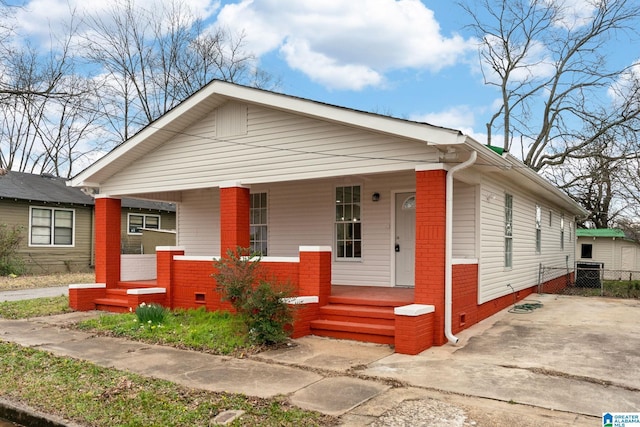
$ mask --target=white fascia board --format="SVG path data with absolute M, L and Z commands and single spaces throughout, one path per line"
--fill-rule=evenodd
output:
M 508 153 L 503 157 L 512 164 L 512 169 L 516 172 L 523 178 L 531 181 L 549 193 L 566 208 L 577 215 L 588 215 L 587 211 L 570 197 L 515 157 Z
M 127 154 L 146 142 L 156 134 L 167 131 L 174 121 L 214 95 L 282 110 L 392 135 L 421 141 L 430 145 L 440 146 L 465 144 L 470 139 L 457 130 L 421 123 L 408 121 L 321 103 L 314 101 L 243 86 L 221 81 L 214 81 L 144 128 L 132 137 L 118 146 L 74 177 L 69 180 L 69 185 L 73 187 L 87 186 L 89 182 L 95 187 L 99 186 L 94 177 L 101 171 L 110 166 L 115 166 L 120 161 L 127 165 L 132 160 L 127 158 Z
M 428 124 L 409 121 L 350 109 L 346 107 L 335 106 L 301 98 L 256 89 L 224 82 L 214 82 L 220 85 L 216 93 L 239 100 L 300 114 L 350 125 L 366 129 L 418 140 L 435 145 L 459 145 L 465 142 L 463 136 L 460 131 Z
M 96 173 L 123 158 L 128 165 L 130 159 L 126 159 L 126 154 L 135 149 L 156 134 L 167 131 L 167 129 L 173 122 L 191 109 L 211 96 L 215 94 L 215 85 L 212 84 L 199 91 L 177 106 L 154 121 L 149 124 L 129 139 L 122 143 L 74 177 L 69 180 L 69 186 L 76 187 L 91 186 L 87 184 L 90 183 L 95 187 L 99 187 L 99 183 L 91 182 Z

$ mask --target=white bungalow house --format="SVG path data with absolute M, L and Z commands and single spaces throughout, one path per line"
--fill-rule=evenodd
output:
M 536 289 L 539 265 L 563 265 L 574 262 L 574 217 L 585 213 L 575 202 L 509 154 L 490 149 L 456 130 L 368 113 L 215 80 L 69 181 L 71 186 L 87 188 L 96 194 L 97 250 L 96 285 L 77 285 L 69 291 L 72 306 L 81 309 L 103 308 L 122 309 L 151 298 L 171 307 L 221 307 L 211 276 L 213 259 L 238 245 L 262 251 L 265 266 L 297 287 L 299 307 L 294 336 L 313 334 L 393 344 L 398 352 L 414 354 L 428 347 L 456 341 L 456 333 L 508 306 Z M 113 218 L 122 197 L 175 203 L 177 207 L 177 247 L 158 247 L 156 273 L 135 284 L 123 284 L 119 253 L 113 251 L 119 244 L 118 222 Z

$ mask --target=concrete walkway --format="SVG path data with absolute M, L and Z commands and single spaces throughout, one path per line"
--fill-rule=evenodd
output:
M 77 313 L 26 320 L 0 320 L 0 339 L 66 356 L 84 359 L 103 366 L 129 370 L 143 375 L 169 380 L 189 387 L 264 397 L 286 396 L 297 406 L 340 417 L 343 426 L 503 426 L 578 426 L 599 425 L 603 411 L 632 412 L 640 410 L 640 301 L 596 299 L 535 295 L 545 306 L 529 314 L 512 314 L 506 310 L 461 333 L 459 345 L 433 348 L 417 356 L 397 355 L 387 346 L 311 337 L 295 340 L 291 346 L 243 359 L 211 355 L 113 338 L 99 337 L 62 326 L 98 313 Z

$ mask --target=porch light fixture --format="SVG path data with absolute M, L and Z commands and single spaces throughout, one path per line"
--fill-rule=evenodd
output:
M 380 199 L 380 193 L 376 192 L 375 191 L 372 195 L 372 201 L 375 202 L 379 201 Z

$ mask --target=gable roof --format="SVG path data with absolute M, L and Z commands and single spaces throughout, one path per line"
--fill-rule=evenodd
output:
M 575 215 L 583 215 L 587 212 L 568 196 L 508 153 L 500 153 L 481 144 L 458 130 L 355 110 L 227 82 L 214 80 L 168 112 L 148 125 L 135 135 L 115 148 L 69 181 L 69 185 L 76 187 L 100 188 L 101 185 L 179 134 L 217 108 L 230 101 L 241 102 L 306 117 L 418 142 L 438 148 L 444 157 L 448 151 L 456 151 L 458 146 L 463 152 L 475 151 L 478 155 L 477 164 L 503 172 L 505 180 L 517 183 L 533 193 L 544 194 L 545 198 L 552 201 Z
M 594 237 L 617 238 L 626 238 L 624 231 L 617 229 L 612 229 L 606 228 L 608 229 L 576 229 L 576 237 Z
M 34 174 L 12 171 L 0 170 L 0 199 L 23 200 L 28 202 L 61 203 L 90 206 L 94 206 L 94 198 L 80 189 L 68 186 L 66 179 L 47 174 Z M 175 212 L 175 204 L 128 198 L 123 198 L 121 207 Z

